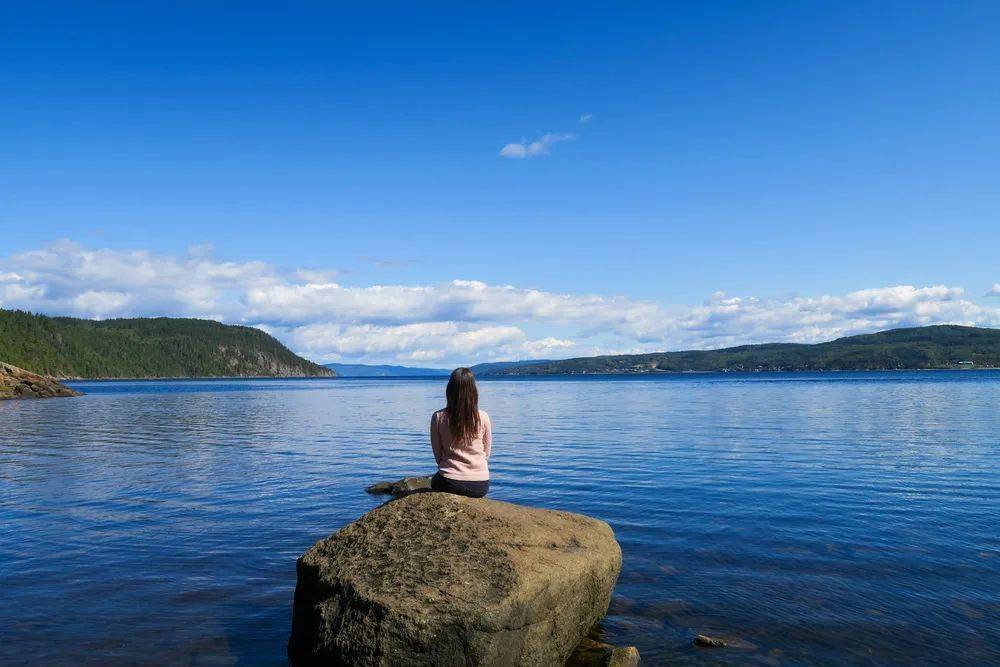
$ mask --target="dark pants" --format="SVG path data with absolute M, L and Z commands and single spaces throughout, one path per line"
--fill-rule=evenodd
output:
M 444 476 L 439 471 L 431 478 L 431 488 L 435 491 L 450 493 L 463 496 L 475 498 L 482 498 L 488 493 L 489 487 L 489 480 L 478 481 L 458 480 L 451 479 Z

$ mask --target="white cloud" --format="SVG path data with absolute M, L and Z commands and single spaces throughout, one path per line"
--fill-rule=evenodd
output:
M 325 362 L 362 358 L 391 358 L 398 361 L 443 363 L 447 362 L 472 364 L 481 361 L 496 359 L 520 359 L 539 358 L 576 346 L 575 342 L 549 336 L 541 339 L 530 339 L 521 328 L 514 326 L 478 326 L 467 323 L 449 322 L 430 322 L 392 326 L 366 324 L 362 325 L 320 324 L 305 325 L 291 329 L 287 334 L 295 349 L 303 351 L 312 358 Z
M 994 283 L 984 296 L 994 297 L 995 296 L 1000 296 L 1000 283 Z
M 507 360 L 517 360 L 551 358 L 555 356 L 564 356 L 567 352 L 579 348 L 578 344 L 571 340 L 560 339 L 550 336 L 540 339 L 522 341 L 516 345 L 507 345 L 503 346 L 491 356 L 491 358 Z
M 677 321 L 681 339 L 688 340 L 700 347 L 714 347 L 745 342 L 766 342 L 775 341 L 811 343 L 843 336 L 898 327 L 946 323 L 990 326 L 1000 323 L 1000 309 L 983 307 L 964 298 L 964 290 L 956 287 L 938 286 L 919 288 L 911 286 L 896 286 L 855 291 L 842 296 L 799 297 L 763 300 L 751 297 L 730 297 L 718 292 L 702 305 L 688 308 Z
M 450 282 L 431 286 L 383 285 L 348 287 L 333 283 L 271 283 L 249 288 L 245 294 L 246 318 L 293 323 L 312 321 L 319 317 L 340 321 L 360 320 L 393 324 L 424 321 L 499 321 L 532 319 L 563 323 L 575 321 L 606 321 L 617 316 L 623 324 L 635 318 L 648 317 L 657 309 L 654 304 L 590 295 L 568 295 L 510 286 L 493 286 L 477 281 L 455 280 Z
M 519 142 L 509 143 L 502 148 L 499 153 L 503 157 L 515 159 L 521 159 L 550 154 L 550 150 L 553 145 L 557 143 L 574 140 L 576 136 L 570 133 L 564 134 L 557 134 L 547 133 L 539 139 L 531 142 L 523 139 Z
M 222 262 L 200 254 L 181 257 L 158 254 L 145 250 L 122 251 L 107 249 L 90 249 L 70 241 L 63 240 L 40 249 L 0 258 L 0 270 L 18 275 L 16 286 L 35 288 L 31 299 L 12 297 L 10 284 L 5 289 L 0 281 L 0 302 L 43 311 L 88 317 L 128 314 L 186 313 L 193 316 L 216 317 L 229 320 L 240 318 L 245 307 L 238 299 L 247 289 L 271 284 L 278 280 L 276 269 L 262 262 Z
M 513 326 L 476 326 L 463 323 L 446 321 L 387 326 L 370 324 L 346 325 L 327 323 L 304 325 L 291 330 L 289 337 L 298 349 L 305 350 L 313 357 L 326 361 L 351 358 L 383 357 L 388 354 L 397 359 L 441 360 L 458 358 L 470 361 L 488 349 L 522 343 L 527 338 L 520 328 Z
M 579 124 L 583 125 L 587 124 L 593 120 L 594 116 L 592 113 L 585 113 L 580 116 L 578 120 Z
M 97 318 L 105 317 L 118 311 L 129 302 L 129 295 L 123 292 L 111 291 L 100 291 L 90 290 L 75 296 L 72 301 L 76 310 L 86 312 Z
M 65 240 L 41 249 L 0 257 L 0 306 L 91 318 L 164 315 L 201 317 L 258 326 L 279 337 L 293 349 L 319 361 L 418 362 L 448 364 L 503 359 L 546 358 L 683 349 L 699 349 L 775 341 L 812 342 L 896 327 L 943 323 L 1000 326 L 1000 306 L 982 306 L 967 298 L 961 288 L 950 286 L 894 286 L 861 290 L 841 295 L 799 296 L 766 299 L 716 293 L 699 305 L 666 305 L 623 297 L 562 293 L 461 279 L 434 285 L 345 285 L 335 282 L 336 272 L 313 269 L 283 272 L 264 262 L 224 262 L 201 252 L 180 257 L 137 250 L 92 249 Z
M 193 244 L 188 247 L 188 254 L 193 257 L 206 257 L 210 255 L 214 252 L 214 245 L 211 243 L 204 243 L 200 244 Z
M 302 281 L 310 283 L 332 284 L 339 275 L 339 271 L 335 270 L 313 269 L 296 269 L 295 276 Z

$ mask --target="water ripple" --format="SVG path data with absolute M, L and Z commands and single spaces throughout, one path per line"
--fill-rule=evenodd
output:
M 495 422 L 494 497 L 506 500 L 582 512 L 609 520 L 623 547 L 624 567 L 603 632 L 611 642 L 638 645 L 647 664 L 1000 664 L 1000 474 L 995 460 L 1000 448 L 1000 372 L 861 373 L 500 380 L 481 383 L 482 401 Z M 311 544 L 378 504 L 360 490 L 374 480 L 431 471 L 425 424 L 442 401 L 441 382 L 422 380 L 225 381 L 80 383 L 88 395 L 80 399 L 0 403 L 0 663 L 157 663 L 282 664 L 289 625 L 295 558 Z M 697 632 L 739 637 L 741 649 L 700 651 L 689 643 Z

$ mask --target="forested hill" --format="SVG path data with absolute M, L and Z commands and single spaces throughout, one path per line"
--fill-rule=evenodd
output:
M 488 375 L 523 375 L 676 372 L 685 371 L 765 371 L 939 369 L 977 367 L 1000 368 L 1000 330 L 952 325 L 939 325 L 915 328 L 897 329 L 871 334 L 847 337 L 819 344 L 773 344 L 751 345 L 708 351 L 688 351 L 579 358 L 557 361 L 509 366 L 492 370 Z
M 332 376 L 333 372 L 296 355 L 271 336 L 255 328 L 222 324 L 208 320 L 161 318 L 118 319 L 98 321 L 61 317 L 51 317 L 0 309 L 0 360 L 34 372 L 62 378 L 223 377 L 237 376 L 248 377 L 260 376 L 275 377 Z

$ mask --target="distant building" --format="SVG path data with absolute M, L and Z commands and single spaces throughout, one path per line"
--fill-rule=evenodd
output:
M 962 367 L 966 367 L 970 368 L 974 366 L 974 362 L 972 361 L 960 361 L 959 363 L 958 361 L 958 366 Z

